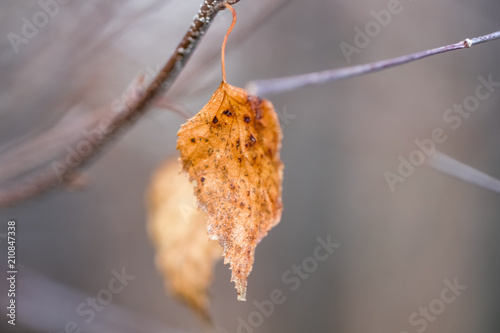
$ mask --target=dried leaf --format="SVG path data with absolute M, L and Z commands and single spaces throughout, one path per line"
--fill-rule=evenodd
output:
M 178 134 L 177 148 L 181 151 L 182 166 L 195 186 L 195 194 L 201 207 L 208 213 L 208 232 L 211 237 L 219 242 L 224 249 L 225 263 L 230 263 L 232 274 L 231 281 L 235 282 L 239 300 L 245 300 L 246 294 L 247 278 L 252 269 L 256 245 L 281 218 L 282 208 L 281 198 L 283 166 L 279 156 L 282 136 L 278 118 L 271 103 L 254 96 L 249 96 L 244 90 L 230 85 L 223 81 L 206 106 L 196 115 L 184 124 Z
M 148 194 L 148 227 L 149 233 L 157 249 L 156 256 L 156 265 L 162 273 L 169 288 L 177 297 L 184 301 L 205 319 L 209 319 L 207 290 L 212 280 L 213 266 L 222 256 L 222 249 L 217 242 L 209 239 L 206 231 L 207 215 L 196 207 L 196 200 L 193 194 L 193 189 L 186 176 L 180 173 L 180 164 L 178 160 L 170 160 L 159 168 L 153 177 Z

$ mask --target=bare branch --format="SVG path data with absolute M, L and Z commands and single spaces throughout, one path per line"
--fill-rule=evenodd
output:
M 500 193 L 500 180 L 492 177 L 484 173 L 450 157 L 437 151 L 428 159 L 427 164 L 432 168 L 443 173 L 479 187 L 495 192 Z
M 247 84 L 246 89 L 249 93 L 260 96 L 282 93 L 305 87 L 304 86 L 325 84 L 331 82 L 342 79 L 372 73 L 411 62 L 435 55 L 459 49 L 469 48 L 474 45 L 498 39 L 500 39 L 500 30 L 493 33 L 479 37 L 469 39 L 453 44 L 411 54 L 368 64 L 318 72 L 309 73 L 300 75 L 272 79 L 251 81 Z
M 14 204 L 39 194 L 52 187 L 57 186 L 69 178 L 75 170 L 85 165 L 100 151 L 103 146 L 111 141 L 120 133 L 129 128 L 142 116 L 157 98 L 168 90 L 194 51 L 201 39 L 212 23 L 217 13 L 225 8 L 225 0 L 204 0 L 198 13 L 195 17 L 190 27 L 169 60 L 156 77 L 145 89 L 136 89 L 135 93 L 140 95 L 124 97 L 125 105 L 110 118 L 105 119 L 106 123 L 105 130 L 99 138 L 95 138 L 85 155 L 73 163 L 69 163 L 63 158 L 48 165 L 35 172 L 29 174 L 20 180 L 0 188 L 0 207 Z M 239 2 L 239 0 L 226 0 L 231 4 Z M 130 95 L 129 91 L 124 95 Z M 82 136 L 81 140 L 86 138 Z

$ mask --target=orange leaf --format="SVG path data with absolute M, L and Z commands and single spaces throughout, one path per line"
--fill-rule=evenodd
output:
M 205 319 L 209 320 L 207 291 L 212 279 L 213 266 L 221 258 L 222 250 L 218 243 L 209 239 L 206 230 L 207 214 L 197 208 L 191 185 L 185 175 L 180 174 L 180 165 L 178 160 L 170 160 L 159 168 L 153 177 L 148 194 L 148 231 L 157 249 L 156 256 L 156 265 L 165 277 L 165 281 L 169 288 L 175 295 L 186 303 Z
M 254 96 L 249 96 L 245 90 L 230 85 L 223 81 L 208 103 L 199 113 L 185 123 L 179 131 L 177 147 L 180 151 L 183 170 L 187 172 L 195 187 L 195 194 L 201 207 L 208 213 L 208 232 L 211 237 L 219 242 L 224 249 L 225 263 L 229 263 L 232 270 L 232 277 L 231 281 L 235 282 L 239 300 L 245 300 L 246 294 L 247 278 L 252 269 L 256 245 L 281 218 L 282 204 L 281 200 L 283 165 L 279 157 L 282 135 L 277 115 L 271 103 Z

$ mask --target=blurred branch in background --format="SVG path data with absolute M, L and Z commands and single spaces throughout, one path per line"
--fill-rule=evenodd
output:
M 87 333 L 137 333 L 141 332 L 156 333 L 187 333 L 186 331 L 168 327 L 163 324 L 142 316 L 117 305 L 117 301 L 113 300 L 98 312 L 91 316 L 91 308 L 88 304 L 84 307 L 80 304 L 87 304 L 89 298 L 95 298 L 97 295 L 90 295 L 55 281 L 26 266 L 20 266 L 23 287 L 17 295 L 17 300 L 22 306 L 18 325 L 42 332 L 68 332 L 67 327 L 73 323 Z M 6 282 L 2 281 L 1 286 L 7 287 Z
M 22 165 L 24 173 L 20 179 L 12 181 L 7 181 L 0 190 L 0 207 L 14 204 L 41 193 L 70 179 L 76 169 L 86 164 L 103 146 L 114 138 L 123 130 L 130 127 L 151 106 L 153 101 L 160 95 L 166 92 L 171 86 L 196 48 L 199 42 L 212 23 L 217 13 L 224 8 L 225 1 L 219 0 L 208 0 L 203 2 L 189 29 L 167 63 L 156 77 L 146 88 L 142 89 L 142 82 L 136 83 L 124 94 L 123 102 L 118 104 L 118 109 L 109 107 L 106 117 L 100 119 L 99 124 L 92 129 L 91 142 L 88 135 L 81 135 L 77 138 L 73 138 L 76 144 L 69 153 L 62 158 L 40 168 L 31 170 L 39 165 L 27 164 L 27 162 L 38 162 L 30 156 Z M 0 173 L 0 179 L 6 178 L 10 179 L 9 174 L 5 175 Z M 233 4 L 240 0 L 231 0 L 226 2 Z M 3 166 L 0 170 L 4 170 Z
M 431 155 L 427 163 L 431 168 L 466 182 L 494 192 L 500 193 L 500 180 L 492 177 L 472 167 L 454 159 L 438 151 Z

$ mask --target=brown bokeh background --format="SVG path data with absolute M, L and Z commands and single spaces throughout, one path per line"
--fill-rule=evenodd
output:
M 253 332 L 418 332 L 409 322 L 409 315 L 440 297 L 446 279 L 469 287 L 426 327 L 426 332 L 494 332 L 500 329 L 497 310 L 500 305 L 499 195 L 475 187 L 422 166 L 392 193 L 383 177 L 386 170 L 395 172 L 400 154 L 407 157 L 416 147 L 413 140 L 428 138 L 435 127 L 445 128 L 449 137 L 439 150 L 499 179 L 500 92 L 496 92 L 454 132 L 442 119 L 444 111 L 474 92 L 480 75 L 500 81 L 500 42 L 492 42 L 465 50 L 449 53 L 379 73 L 269 97 L 279 113 L 296 116 L 282 123 L 284 132 L 282 155 L 285 166 L 282 221 L 258 246 L 246 302 L 238 302 L 227 265 L 217 264 L 212 292 L 212 314 L 220 332 L 237 332 L 238 316 L 246 319 L 256 308 L 252 301 L 268 300 L 273 289 L 283 289 L 287 299 Z M 164 292 L 163 282 L 154 265 L 154 249 L 146 233 L 144 196 L 152 171 L 165 159 L 175 154 L 176 134 L 184 119 L 171 111 L 153 109 L 87 168 L 88 184 L 82 191 L 57 190 L 0 212 L 0 233 L 5 233 L 8 218 L 18 221 L 18 326 L 11 327 L 0 321 L 1 332 L 63 332 L 67 322 L 76 321 L 85 332 L 203 332 L 204 328 L 192 313 Z M 30 17 L 41 8 L 37 2 L 0 0 L 0 157 L 17 143 L 49 128 L 76 106 L 85 112 L 112 102 L 138 73 L 155 69 L 168 58 L 199 8 L 200 1 L 75 1 L 68 2 L 16 55 L 6 34 L 21 31 L 23 17 Z M 361 28 L 374 19 L 369 12 L 387 8 L 389 1 L 283 1 L 275 14 L 259 22 L 275 1 L 242 0 L 236 6 L 240 18 L 228 44 L 227 67 L 229 83 L 243 87 L 248 81 L 348 66 L 339 46 L 342 41 L 353 45 L 356 25 Z M 402 11 L 358 54 L 353 55 L 351 66 L 435 47 L 498 30 L 499 3 L 490 0 L 429 2 L 401 0 Z M 220 82 L 219 48 L 231 14 L 221 13 L 168 96 L 194 113 L 203 106 Z M 113 271 L 123 268 L 136 278 L 88 325 L 75 311 L 78 305 L 107 286 Z M 329 236 L 342 246 L 293 292 L 282 279 L 283 273 L 312 255 L 318 238 Z M 5 281 L 0 282 L 2 308 L 6 303 Z M 0 259 L 5 262 L 5 242 L 2 238 Z

